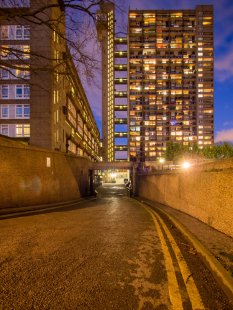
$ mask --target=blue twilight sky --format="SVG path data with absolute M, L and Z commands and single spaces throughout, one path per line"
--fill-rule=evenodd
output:
M 124 6 L 121 5 L 122 11 L 117 17 L 117 23 L 127 25 L 127 14 L 128 8 L 133 9 L 193 9 L 196 5 L 207 4 L 214 4 L 214 35 L 215 57 L 215 138 L 215 142 L 222 141 L 233 141 L 233 0 L 151 0 L 132 0 L 118 1 L 114 1 L 117 5 L 123 2 Z M 101 82 L 99 76 L 97 79 L 97 86 L 84 86 L 87 92 L 87 95 L 95 117 L 100 130 L 101 132 Z

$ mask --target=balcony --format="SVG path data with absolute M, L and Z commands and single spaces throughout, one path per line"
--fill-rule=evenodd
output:
M 126 45 L 127 43 L 127 37 L 115 37 L 115 38 L 114 42 L 115 40 L 115 44 Z
M 128 110 L 128 106 L 126 105 L 115 105 L 114 108 L 115 111 L 127 111 Z
M 115 51 L 115 58 L 127 58 L 127 51 Z
M 115 147 L 115 151 L 127 151 L 128 150 L 128 146 L 126 145 L 116 145 Z
M 115 118 L 115 124 L 127 124 L 128 122 L 127 118 Z
M 115 134 L 115 138 L 127 138 L 128 136 L 128 132 L 115 132 L 114 136 Z
M 114 96 L 115 94 L 115 98 L 127 98 L 127 91 L 115 91 Z
M 115 84 L 127 84 L 127 80 L 129 79 L 126 78 L 115 78 L 114 80 Z
M 115 71 L 127 71 L 127 64 L 121 64 L 119 65 L 120 64 L 114 66 Z

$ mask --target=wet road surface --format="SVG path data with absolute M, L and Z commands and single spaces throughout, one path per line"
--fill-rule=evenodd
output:
M 127 196 L 125 188 L 115 185 L 100 188 L 97 199 L 82 202 L 74 206 L 35 214 L 29 214 L 0 221 L 0 291 L 0 309 L 153 309 L 231 309 L 231 305 L 222 291 L 218 288 L 210 274 L 199 260 L 194 250 L 178 232 L 173 236 L 163 223 L 163 219 L 157 217 L 153 212 Z

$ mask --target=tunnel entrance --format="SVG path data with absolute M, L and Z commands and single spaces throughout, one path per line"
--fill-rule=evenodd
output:
M 133 163 L 131 162 L 97 162 L 93 163 L 93 177 L 94 175 L 93 181 L 94 187 L 97 188 L 100 186 L 104 186 L 111 185 L 119 185 L 124 186 L 130 181 L 132 189 L 132 192 L 135 193 L 135 182 L 136 184 L 135 171 L 136 171 Z

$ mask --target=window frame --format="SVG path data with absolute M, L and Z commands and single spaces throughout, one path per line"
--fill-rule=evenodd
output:
M 23 97 L 23 85 L 21 84 L 16 84 L 15 87 L 15 98 L 18 99 L 22 99 Z M 21 88 L 21 94 L 22 92 L 21 96 L 18 96 L 17 93 L 17 89 L 18 89 Z
M 9 85 L 1 85 L 1 99 L 9 99 Z M 7 89 L 7 96 L 3 96 L 3 89 Z
M 1 119 L 9 119 L 9 105 L 6 104 L 2 104 L 1 107 Z M 3 110 L 6 109 L 7 109 L 7 113 L 4 117 L 3 114 Z
M 15 118 L 18 119 L 19 119 L 23 118 L 23 105 L 21 104 L 16 104 L 15 107 Z M 19 113 L 18 114 L 17 109 L 21 109 L 21 113 Z
M 9 136 L 9 124 L 1 124 L 0 127 L 1 130 L 0 131 L 1 134 L 7 136 Z M 5 129 L 7 129 L 7 134 L 3 133 L 4 128 Z
M 1 74 L 0 75 L 2 80 L 8 80 L 10 75 L 9 69 L 5 68 L 7 69 L 1 68 Z M 3 76 L 3 72 L 6 72 L 7 74 L 7 78 L 6 75 L 4 78 Z
M 23 38 L 23 32 L 24 34 L 23 30 L 23 26 L 21 25 L 16 25 L 15 28 L 15 39 L 18 40 L 22 40 Z M 21 32 L 21 36 L 19 36 L 21 37 L 17 36 L 17 30 L 20 30 Z
M 9 33 L 10 35 L 9 27 L 10 29 L 9 25 L 1 25 L 1 40 L 9 40 Z M 4 29 L 7 29 L 7 37 L 3 37 L 3 30 L 5 26 L 6 28 Z

